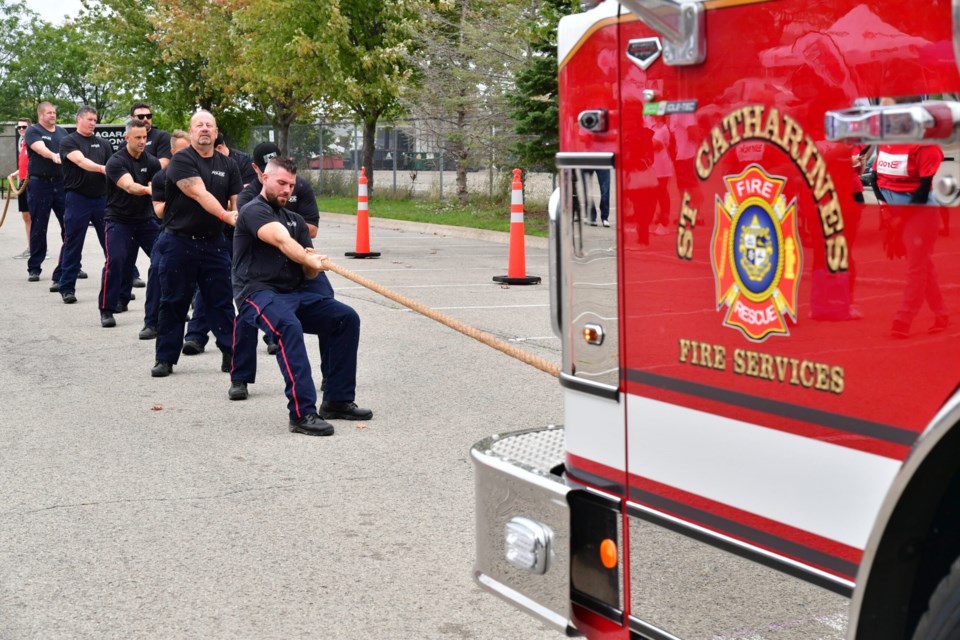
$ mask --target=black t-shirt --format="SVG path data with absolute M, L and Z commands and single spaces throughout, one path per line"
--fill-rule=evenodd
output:
M 152 127 L 147 136 L 147 140 L 145 148 L 146 152 L 158 159 L 169 159 L 172 157 L 171 148 L 171 135 L 165 131 Z
M 237 149 L 228 148 L 230 153 L 229 157 L 235 161 L 239 169 L 241 177 L 242 184 L 246 185 L 257 179 L 257 175 L 253 167 L 253 161 L 251 157 L 244 152 Z
M 166 169 L 162 168 L 153 176 L 151 198 L 152 202 L 157 202 L 166 203 Z M 161 228 L 165 225 L 165 217 L 161 218 L 158 218 Z
M 36 141 L 42 141 L 51 152 L 59 154 L 61 142 L 67 135 L 66 130 L 59 126 L 55 126 L 55 130 L 52 133 L 37 123 L 28 128 L 25 135 L 26 144 L 28 149 L 28 177 L 59 178 L 63 177 L 62 167 L 50 160 L 39 155 L 30 148 Z
M 241 191 L 242 185 L 236 164 L 225 156 L 215 151 L 211 158 L 202 158 L 192 146 L 175 154 L 167 168 L 166 193 L 165 226 L 166 230 L 202 237 L 211 237 L 223 231 L 224 224 L 216 217 L 207 212 L 196 200 L 182 193 L 177 185 L 178 181 L 199 176 L 207 190 L 225 209 L 230 198 Z
M 73 132 L 65 137 L 60 144 L 60 152 L 64 177 L 65 191 L 74 191 L 88 198 L 99 198 L 106 193 L 106 180 L 104 174 L 86 170 L 66 157 L 74 151 L 79 151 L 86 159 L 104 166 L 113 153 L 112 147 L 109 142 L 96 135 L 84 136 L 77 132 Z
M 125 145 L 109 159 L 106 166 L 107 186 L 107 201 L 105 218 L 124 223 L 132 224 L 155 218 L 150 195 L 139 196 L 133 195 L 118 187 L 117 183 L 125 174 L 129 174 L 137 184 L 146 186 L 160 169 L 159 160 L 145 152 L 140 154 L 139 158 L 133 158 Z
M 279 222 L 285 226 L 293 238 L 304 247 L 312 247 L 306 223 L 300 215 L 283 208 L 276 208 L 259 196 L 241 209 L 234 235 L 233 246 L 233 267 L 232 272 L 234 296 L 238 307 L 250 295 L 258 291 L 269 290 L 281 293 L 290 292 L 301 287 L 305 279 L 302 266 L 291 260 L 277 248 L 259 239 L 256 232 L 269 222 Z
M 309 181 L 297 175 L 294 188 L 285 208 L 302 216 L 306 222 L 315 226 L 319 226 L 319 211 L 315 195 Z M 243 190 L 238 197 L 237 206 L 238 210 L 258 196 L 263 188 L 259 179 L 255 177 Z

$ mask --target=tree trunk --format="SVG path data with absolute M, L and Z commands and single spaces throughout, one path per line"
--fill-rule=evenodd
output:
M 372 194 L 374 190 L 374 154 L 376 142 L 377 121 L 380 113 L 375 113 L 364 118 L 363 125 L 363 132 L 362 165 L 366 171 L 368 195 Z
M 465 206 L 468 202 L 467 174 L 468 162 L 468 152 L 466 142 L 467 129 L 466 124 L 466 110 L 460 107 L 457 112 L 457 120 L 456 129 L 458 133 L 457 140 L 453 154 L 456 161 L 456 173 L 457 195 L 458 202 L 460 206 Z

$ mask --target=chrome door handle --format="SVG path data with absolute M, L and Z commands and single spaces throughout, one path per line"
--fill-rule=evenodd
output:
M 860 107 L 840 110 L 828 111 L 825 116 L 825 135 L 827 140 L 867 144 L 916 143 L 948 143 L 957 141 L 960 128 L 960 102 L 931 101 L 921 103 Z

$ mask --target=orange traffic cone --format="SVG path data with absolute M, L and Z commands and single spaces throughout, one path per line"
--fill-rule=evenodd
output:
M 370 244 L 367 181 L 365 173 L 365 167 L 362 167 L 358 183 L 358 204 L 356 238 L 355 246 L 356 250 L 352 252 L 346 252 L 344 256 L 355 258 L 365 258 L 380 257 L 380 252 L 370 252 Z
M 500 283 L 516 285 L 540 284 L 541 278 L 537 276 L 526 276 L 525 265 L 525 245 L 524 220 L 523 187 L 521 179 L 521 169 L 514 169 L 514 174 L 512 188 L 510 236 L 509 241 L 509 253 L 508 276 L 494 276 L 493 280 Z

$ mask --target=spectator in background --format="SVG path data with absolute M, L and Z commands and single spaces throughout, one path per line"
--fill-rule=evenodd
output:
M 30 251 L 29 246 L 31 221 L 28 200 L 26 191 L 27 181 L 28 154 L 25 139 L 25 132 L 32 123 L 31 118 L 19 118 L 16 129 L 18 138 L 17 145 L 17 160 L 18 170 L 8 175 L 8 182 L 11 189 L 18 196 L 18 207 L 25 225 L 27 242 L 25 251 L 13 258 L 19 259 L 29 259 Z M 17 177 L 15 182 L 13 176 Z

